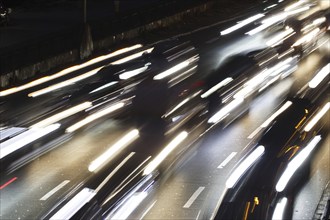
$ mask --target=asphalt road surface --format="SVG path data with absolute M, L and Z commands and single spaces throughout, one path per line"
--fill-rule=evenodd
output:
M 298 90 L 310 80 L 317 70 L 325 65 L 329 61 L 326 57 L 330 50 L 328 43 L 301 61 L 297 71 L 291 76 L 270 88 L 254 100 L 250 107 L 250 111 L 225 128 L 215 127 L 203 135 L 198 142 L 191 146 L 187 151 L 155 184 L 149 195 L 131 216 L 131 218 L 160 219 L 191 219 L 202 218 L 206 212 L 212 212 L 223 191 L 227 177 L 240 157 L 244 148 L 248 146 L 256 129 L 266 120 L 283 101 L 289 93 L 291 94 Z M 88 170 L 88 165 L 97 157 L 131 128 L 130 124 L 119 120 L 107 119 L 86 128 L 74 136 L 63 136 L 61 140 L 56 139 L 49 150 L 23 166 L 17 166 L 5 175 L 1 174 L 0 192 L 1 196 L 0 207 L 1 219 L 26 219 L 31 218 L 50 208 L 59 201 L 73 188 L 82 183 L 92 175 Z M 197 32 L 181 38 L 192 41 L 204 56 L 201 60 L 199 68 L 207 73 L 218 66 L 226 56 L 243 51 L 248 52 L 264 47 L 268 37 L 261 34 L 241 37 L 244 30 L 240 31 L 229 37 L 219 40 L 218 31 L 230 25 L 221 24 L 220 26 L 213 27 L 201 33 Z M 329 138 L 323 144 L 325 149 L 318 154 L 313 167 L 310 180 L 301 191 L 295 206 L 294 219 L 310 219 L 310 215 L 316 207 L 326 183 L 329 179 L 329 173 L 325 171 L 330 169 L 329 159 Z M 247 30 L 253 27 L 247 26 Z

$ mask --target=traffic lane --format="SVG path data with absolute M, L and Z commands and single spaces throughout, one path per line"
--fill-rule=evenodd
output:
M 293 207 L 293 215 L 292 219 L 313 219 L 316 210 L 319 202 L 322 196 L 322 194 L 326 186 L 330 179 L 330 148 L 329 150 L 330 142 L 330 136 L 328 135 L 325 140 L 320 146 L 319 150 L 314 157 L 311 163 L 309 179 L 299 191 L 296 196 Z
M 290 93 L 294 94 L 302 88 L 307 82 L 311 80 L 318 70 L 322 69 L 330 60 L 330 58 L 328 54 L 330 48 L 330 44 L 324 44 L 323 46 L 308 56 L 304 58 L 300 61 L 299 68 L 293 73 L 293 77 L 296 79 L 293 85 L 292 86 L 292 92 Z
M 143 203 L 139 209 L 133 214 L 132 218 L 139 218 L 144 215 L 144 219 L 194 219 L 199 215 L 203 215 L 206 204 L 208 205 L 207 209 L 212 210 L 215 206 L 225 186 L 226 179 L 230 173 L 233 167 L 239 160 L 242 150 L 251 143 L 251 139 L 246 138 L 254 131 L 254 129 L 265 121 L 269 115 L 283 100 L 292 84 L 292 80 L 288 78 L 259 97 L 252 103 L 250 112 L 226 128 L 217 127 L 211 130 L 203 138 L 197 145 L 191 147 L 185 156 L 179 160 L 174 171 L 172 171 L 167 180 L 162 180 L 159 182 L 165 182 L 155 187 L 155 192 L 151 193 L 151 197 L 147 199 L 147 205 Z M 152 209 L 148 209 L 152 204 Z
M 141 209 L 137 210 L 134 217 L 139 218 L 144 215 L 145 219 L 180 218 L 195 218 L 198 216 L 208 215 L 213 212 L 216 205 L 223 192 L 226 180 L 235 163 L 239 160 L 241 151 L 248 145 L 255 135 L 255 131 L 274 111 L 287 95 L 293 84 L 297 81 L 304 86 L 315 73 L 313 71 L 318 69 L 324 61 L 319 53 L 315 52 L 310 56 L 303 60 L 297 72 L 293 74 L 293 78 L 287 78 L 268 90 L 253 101 L 249 114 L 243 117 L 224 130 L 218 128 L 212 131 L 204 137 L 201 145 L 191 152 L 188 160 L 182 159 L 186 163 L 171 173 L 174 173 L 165 183 L 155 188 L 156 192 L 152 193 L 152 197 L 148 199 L 149 203 L 141 205 Z M 191 204 L 191 198 L 195 199 Z M 174 202 L 171 201 L 174 196 Z M 186 205 L 189 200 L 190 202 Z
M 128 126 L 120 124 L 112 120 L 105 120 L 98 125 L 78 134 L 70 141 L 35 159 L 23 167 L 1 178 L 4 183 L 16 177 L 16 180 L 1 190 L 1 212 L 3 218 L 32 218 L 39 215 L 41 211 L 49 209 L 70 190 L 69 189 L 87 179 L 92 174 L 88 170 L 88 165 L 96 158 L 105 151 L 126 132 L 130 129 Z

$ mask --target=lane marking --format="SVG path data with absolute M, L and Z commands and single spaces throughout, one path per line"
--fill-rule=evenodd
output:
M 139 220 L 142 220 L 146 215 L 152 208 L 155 204 L 157 201 L 156 199 L 148 208 L 143 214 Z
M 248 136 L 248 139 L 251 139 L 255 137 L 262 129 L 262 127 L 260 126 Z
M 206 187 L 199 187 L 189 199 L 185 204 L 183 207 L 184 208 L 190 208 L 190 207 L 192 204 L 197 198 L 200 194 L 205 188 Z
M 9 181 L 4 184 L 0 186 L 0 190 L 4 189 L 4 188 L 13 182 L 17 179 L 17 177 L 13 177 L 13 178 L 9 180 Z
M 64 187 L 64 186 L 70 182 L 70 180 L 65 180 L 57 186 L 47 193 L 41 198 L 39 199 L 43 201 L 45 201 L 46 200 L 54 194 L 59 190 Z
M 200 209 L 196 218 L 196 220 L 198 220 L 198 219 L 200 215 L 201 211 Z
M 231 161 L 236 154 L 238 153 L 236 152 L 232 152 L 218 167 L 216 168 L 220 169 L 224 168 L 230 161 L 230 159 Z

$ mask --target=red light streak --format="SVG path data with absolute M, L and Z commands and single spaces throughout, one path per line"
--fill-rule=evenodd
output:
M 4 189 L 4 188 L 13 182 L 18 178 L 16 177 L 13 178 L 9 180 L 9 181 L 4 184 L 0 186 L 0 190 Z

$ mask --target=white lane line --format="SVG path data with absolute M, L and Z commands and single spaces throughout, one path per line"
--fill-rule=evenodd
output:
M 190 207 L 192 204 L 197 198 L 200 194 L 205 188 L 206 187 L 199 187 L 189 199 L 185 204 L 183 207 L 184 208 L 190 208 Z
M 41 198 L 39 199 L 43 201 L 45 201 L 46 200 L 59 190 L 64 187 L 64 186 L 70 182 L 70 180 L 65 180 L 57 186 L 46 194 Z
M 198 220 L 201 212 L 201 211 L 200 209 L 196 218 L 196 220 Z
M 254 138 L 255 134 L 256 135 L 261 131 L 262 127 L 260 126 L 248 136 L 248 139 L 250 139 Z
M 157 201 L 156 199 L 148 208 L 143 214 L 139 220 L 142 220 L 151 209 L 155 204 Z
M 238 152 L 233 152 L 220 164 L 217 168 L 219 169 L 224 168 L 237 153 Z

